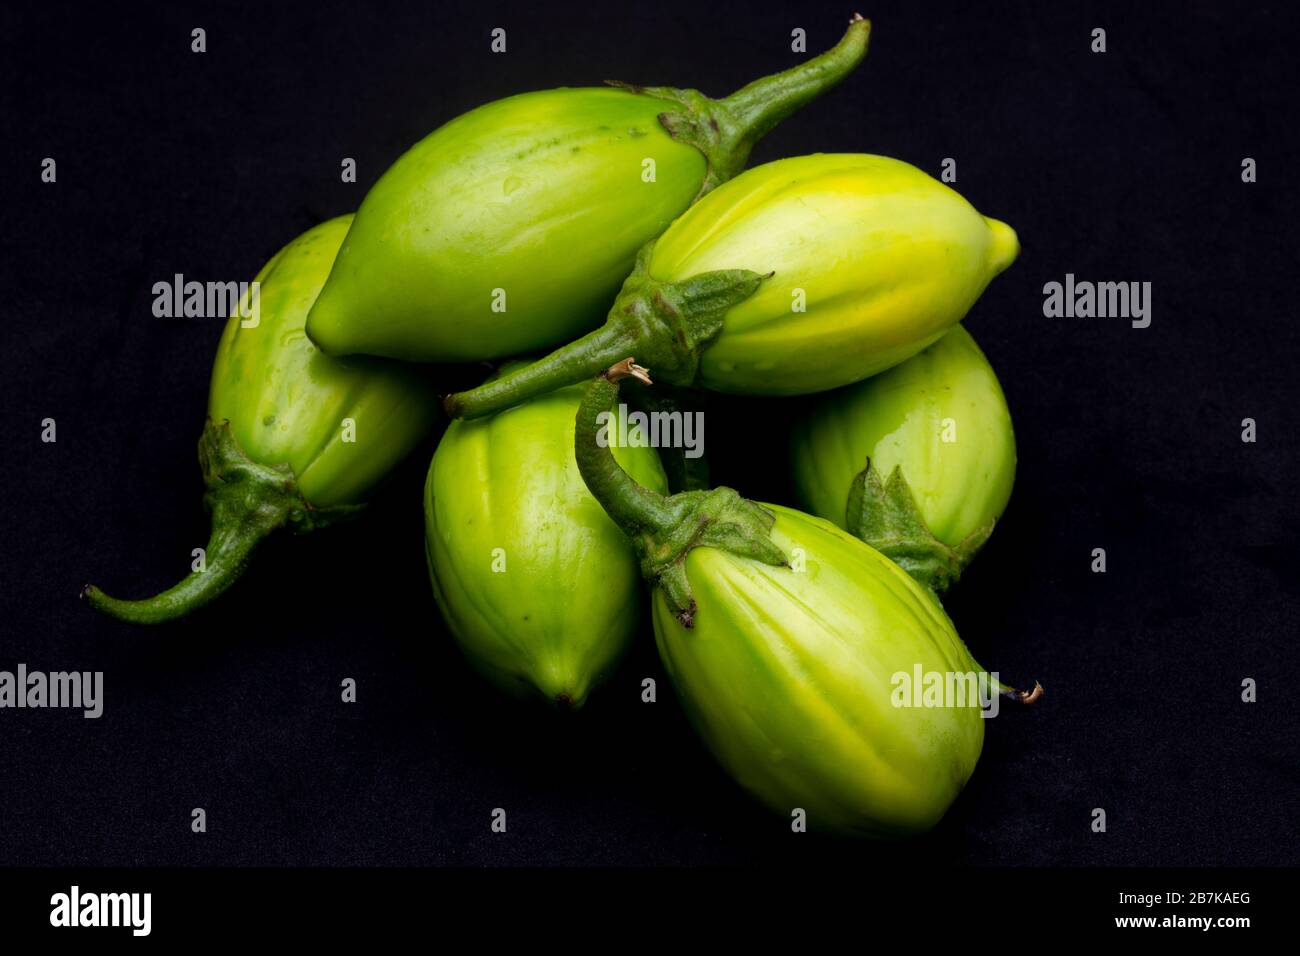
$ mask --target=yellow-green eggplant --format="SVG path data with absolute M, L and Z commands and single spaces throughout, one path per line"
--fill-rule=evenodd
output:
M 960 324 L 917 355 L 879 375 L 824 396 L 793 428 L 791 458 L 798 503 L 809 512 L 836 523 L 896 561 L 919 581 L 939 594 L 954 582 L 989 535 L 1009 500 L 1015 476 L 1016 448 L 1010 413 L 995 372 L 967 330 Z
M 631 376 L 649 382 L 644 370 L 626 360 L 595 379 L 586 392 L 577 417 L 575 447 L 579 467 L 589 489 L 633 543 L 653 592 L 653 619 L 658 650 L 689 717 L 710 750 L 738 782 L 786 819 L 802 817 L 810 828 L 884 838 L 919 833 L 935 825 L 970 777 L 982 749 L 984 707 L 1001 694 L 1030 703 L 1042 692 L 1015 692 L 978 667 L 936 599 L 887 557 L 828 522 L 790 509 L 746 501 L 730 488 L 684 492 L 667 498 L 634 482 L 597 439 L 599 415 L 617 399 L 620 380 Z M 932 674 L 966 689 L 964 699 L 917 696 L 902 686 L 916 675 L 930 688 Z
M 558 386 L 586 379 L 630 353 L 643 358 L 664 382 L 738 394 L 792 395 L 822 391 L 859 381 L 911 357 L 964 317 L 991 279 L 1013 262 L 1020 249 L 1015 232 L 1004 223 L 984 217 L 952 189 L 906 163 L 880 156 L 817 154 L 761 165 L 720 186 L 680 217 L 656 242 L 648 244 L 601 328 L 509 376 L 446 399 L 451 415 L 473 418 Z
M 626 539 L 587 490 L 575 462 L 573 420 L 583 393 L 581 385 L 557 391 L 483 420 L 452 423 L 442 437 L 428 472 L 424 502 L 427 558 L 435 597 L 454 638 L 475 668 L 509 693 L 541 697 L 564 710 L 580 708 L 594 684 L 610 673 L 631 642 L 644 604 L 636 559 Z M 620 446 L 613 453 L 637 481 L 660 492 L 666 489 L 664 473 L 653 447 Z
M 658 234 L 698 197 L 743 168 L 753 144 L 786 117 L 841 81 L 864 57 L 870 25 L 856 16 L 839 45 L 802 65 L 752 83 L 725 99 L 713 100 L 693 90 L 625 85 L 533 92 L 490 103 L 449 122 L 402 155 L 366 195 L 331 274 L 308 320 L 308 335 L 330 355 L 366 353 L 417 361 L 458 362 L 509 356 L 553 347 L 595 327 L 633 265 L 639 247 Z
M 321 354 L 304 333 L 305 318 L 323 284 L 353 216 L 346 215 L 316 226 L 281 249 L 256 276 L 257 310 L 243 301 L 227 322 L 212 371 L 207 421 L 198 445 L 206 490 L 204 502 L 211 515 L 211 537 L 199 566 L 177 585 L 147 600 L 119 600 L 88 584 L 81 594 L 93 607 L 120 619 L 140 623 L 160 623 L 185 615 L 221 595 L 243 572 L 258 542 L 281 526 L 301 534 L 355 514 L 373 486 L 430 432 L 438 418 L 437 389 L 419 370 L 371 357 L 340 361 Z

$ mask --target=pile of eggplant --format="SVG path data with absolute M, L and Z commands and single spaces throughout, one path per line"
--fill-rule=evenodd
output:
M 259 542 L 281 527 L 301 533 L 360 515 L 387 473 L 449 418 L 430 465 L 424 495 L 426 557 L 436 603 L 469 663 L 504 691 L 567 710 L 580 709 L 650 620 L 664 667 L 703 742 L 742 786 L 797 827 L 884 838 L 920 833 L 937 823 L 972 774 L 998 698 L 1032 703 L 1042 690 L 1016 691 L 980 668 L 958 636 L 940 600 L 989 536 L 1012 494 L 1016 457 L 1010 415 L 995 373 L 960 321 L 1020 250 L 1015 232 L 921 170 L 883 155 L 809 154 L 744 169 L 753 144 L 779 122 L 848 77 L 865 55 L 870 24 L 857 16 L 832 50 L 717 100 L 690 89 L 622 85 L 528 93 L 481 106 L 428 135 L 392 164 L 353 214 L 322 223 L 286 245 L 259 273 L 260 321 L 231 316 L 217 351 L 199 454 L 213 530 L 202 561 L 176 586 L 151 598 L 124 601 L 87 585 L 82 598 L 109 616 L 146 625 L 178 619 L 215 599 L 241 576 Z M 796 502 L 760 503 L 709 483 L 700 447 L 684 447 L 682 422 L 703 392 L 748 396 L 820 395 L 787 438 Z M 495 372 L 479 386 L 444 396 L 420 366 L 494 361 Z

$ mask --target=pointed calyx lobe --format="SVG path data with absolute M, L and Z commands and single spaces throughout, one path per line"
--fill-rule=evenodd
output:
M 698 198 L 741 172 L 755 143 L 783 120 L 841 82 L 865 57 L 871 24 L 855 13 L 843 38 L 828 51 L 786 71 L 758 79 L 722 100 L 712 99 L 695 90 L 670 87 L 645 87 L 611 81 L 611 85 L 674 103 L 676 107 L 659 114 L 660 123 L 674 139 L 698 148 L 709 164 Z
M 450 417 L 471 419 L 481 417 L 601 373 L 627 355 L 635 354 L 656 370 L 656 376 L 671 385 L 689 387 L 696 381 L 701 353 L 722 330 L 725 314 L 734 306 L 753 295 L 767 276 L 747 270 L 719 270 L 668 283 L 653 278 L 647 270 L 655 248 L 653 241 L 640 250 L 636 264 L 609 313 L 604 326 L 537 361 L 470 390 L 450 395 L 443 402 Z
M 993 522 L 974 531 L 954 549 L 934 536 L 925 521 L 900 468 L 896 466 L 884 482 L 868 458 L 864 469 L 855 478 L 850 489 L 846 512 L 846 527 L 849 532 L 895 562 L 921 584 L 940 595 L 958 580 L 962 571 L 992 532 Z
M 666 497 L 640 485 L 619 466 L 610 448 L 598 441 L 602 411 L 608 413 L 618 398 L 620 382 L 630 377 L 649 385 L 648 371 L 627 358 L 597 376 L 586 391 L 576 419 L 575 448 L 578 467 L 591 493 L 630 539 L 647 582 L 663 591 L 670 607 L 684 627 L 692 627 L 696 606 L 686 571 L 686 557 L 695 547 L 711 547 L 771 565 L 788 565 L 785 555 L 769 536 L 775 516 L 726 487 L 705 491 L 687 491 Z

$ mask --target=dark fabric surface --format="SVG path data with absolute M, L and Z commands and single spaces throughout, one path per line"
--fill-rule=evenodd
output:
M 284 242 L 325 218 L 352 210 L 388 163 L 428 131 L 471 107 L 514 92 L 617 78 L 724 92 L 790 63 L 789 30 L 803 26 L 815 51 L 836 40 L 851 9 L 848 0 L 766 8 L 740 2 L 597 5 L 545 4 L 5 6 L 2 16 L 5 207 L 0 415 L 4 468 L 0 571 L 0 668 L 104 670 L 106 711 L 99 721 L 60 711 L 0 711 L 0 864 L 632 864 L 699 863 L 1095 865 L 1298 864 L 1300 813 L 1295 694 L 1300 520 L 1293 485 L 1297 346 L 1294 124 L 1297 81 L 1290 5 L 869 4 L 875 28 L 866 65 L 842 88 L 787 122 L 758 146 L 753 163 L 813 151 L 872 151 L 905 159 L 937 175 L 942 157 L 957 158 L 959 192 L 1019 231 L 1024 253 L 977 304 L 966 322 L 999 373 L 1015 420 L 1021 464 L 1006 519 L 948 603 L 959 631 L 985 666 L 1048 688 L 1037 708 L 992 721 L 976 776 L 938 830 L 903 847 L 799 837 L 749 802 L 703 752 L 671 697 L 647 628 L 625 669 L 569 720 L 508 705 L 469 674 L 440 622 L 425 574 L 419 497 L 432 442 L 394 478 L 367 522 L 268 544 L 245 579 L 220 604 L 182 624 L 146 631 L 100 618 L 76 600 L 83 582 L 141 596 L 174 581 L 207 533 L 195 452 L 220 322 L 155 320 L 150 286 L 173 275 L 249 279 Z M 783 428 L 798 402 L 729 401 L 711 410 L 707 433 L 715 477 L 760 500 L 789 500 Z M 1041 287 L 1069 273 L 1082 279 L 1151 281 L 1154 309 L 1146 330 L 1119 319 L 1044 319 Z M 660 678 L 660 703 L 640 703 L 642 677 Z M 341 157 L 358 159 L 359 183 L 339 183 Z M 508 29 L 509 53 L 488 52 L 492 27 Z M 42 157 L 58 159 L 58 185 L 39 182 Z M 358 680 L 358 704 L 339 704 L 339 681 Z M 492 808 L 508 809 L 509 833 L 489 832 Z M 208 30 L 208 53 L 189 53 L 192 27 Z M 1107 29 L 1108 53 L 1088 51 L 1093 27 Z M 207 809 L 208 833 L 190 832 L 191 808 Z M 1107 549 L 1108 573 L 1089 572 L 1094 547 Z M 58 443 L 39 441 L 43 418 L 57 419 Z M 1259 161 L 1259 182 L 1240 181 L 1245 156 Z M 1242 679 L 1258 681 L 1258 703 L 1240 702 Z M 1258 443 L 1239 440 L 1244 417 L 1258 421 Z M 471 368 L 447 373 L 448 387 L 482 377 Z M 1107 810 L 1108 832 L 1091 832 L 1092 808 Z

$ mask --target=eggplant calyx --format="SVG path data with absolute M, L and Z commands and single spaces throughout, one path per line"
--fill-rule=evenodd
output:
M 690 387 L 696 384 L 701 354 L 722 331 L 726 312 L 755 294 L 765 280 L 774 274 L 741 269 L 720 270 L 702 273 L 678 281 L 661 281 L 648 273 L 655 244 L 651 241 L 640 251 L 633 271 L 626 281 L 610 312 L 607 325 L 621 330 L 620 339 L 638 346 L 630 354 L 635 354 L 653 368 L 661 381 L 680 388 Z
M 787 557 L 769 536 L 775 519 L 771 512 L 728 487 L 720 487 L 709 490 L 681 492 L 669 499 L 678 516 L 678 525 L 655 534 L 644 534 L 633 542 L 641 562 L 643 577 L 663 590 L 678 621 L 686 628 L 692 628 L 697 607 L 686 572 L 686 557 L 695 547 L 709 547 L 774 566 L 790 566 Z
M 650 385 L 648 371 L 628 357 L 595 377 L 585 394 L 576 418 L 575 453 L 580 472 L 591 493 L 631 541 L 646 581 L 662 590 L 673 613 L 684 627 L 692 627 L 697 608 L 686 570 L 686 557 L 695 547 L 711 547 L 770 565 L 789 566 L 786 556 L 769 536 L 775 519 L 772 513 L 725 486 L 705 491 L 687 491 L 666 497 L 640 485 L 620 467 L 607 442 L 600 441 L 602 413 L 608 413 L 619 395 L 619 383 L 629 377 Z
M 672 138 L 697 148 L 707 160 L 707 170 L 696 200 L 743 170 L 752 149 L 758 140 L 783 120 L 845 79 L 865 57 L 871 24 L 855 13 L 842 39 L 829 50 L 787 70 L 754 81 L 724 99 L 712 99 L 695 90 L 670 87 L 649 87 L 609 81 L 609 85 L 674 103 L 676 108 L 664 111 L 657 119 Z
M 630 354 L 641 356 L 666 383 L 684 387 L 692 386 L 697 376 L 701 354 L 722 330 L 726 311 L 753 295 L 769 276 L 746 270 L 722 270 L 703 273 L 678 281 L 662 281 L 649 276 L 648 265 L 653 252 L 653 241 L 640 250 L 636 264 L 609 313 L 605 325 L 532 363 L 470 390 L 446 396 L 443 407 L 452 418 L 474 419 L 595 376 Z
M 994 521 L 975 530 L 954 548 L 936 538 L 924 520 L 900 468 L 896 466 L 884 483 L 868 457 L 865 468 L 856 477 L 851 487 L 846 513 L 846 526 L 849 532 L 891 560 L 937 598 L 959 579 L 961 573 L 991 534 Z M 1033 688 L 1027 692 L 997 681 L 995 687 L 998 694 L 1019 705 L 1031 706 L 1045 694 L 1041 683 L 1034 681 Z
M 846 511 L 846 527 L 849 532 L 896 563 L 919 583 L 937 595 L 941 595 L 959 579 L 962 572 L 993 531 L 992 522 L 976 530 L 954 548 L 934 536 L 923 518 L 901 469 L 897 465 L 884 482 L 868 457 L 865 469 L 855 477 L 850 489 Z
M 240 577 L 258 544 L 272 532 L 285 526 L 295 533 L 305 533 L 355 515 L 365 507 L 357 504 L 318 509 L 300 493 L 293 470 L 286 464 L 266 465 L 247 457 L 234 436 L 228 421 L 217 423 L 208 418 L 198 448 L 206 491 L 203 503 L 211 515 L 211 534 L 204 552 L 203 570 L 195 570 L 173 587 L 150 598 L 129 601 L 111 597 L 94 585 L 85 586 L 80 595 L 90 606 L 117 619 L 140 624 L 162 623 L 181 617 L 214 600 Z

